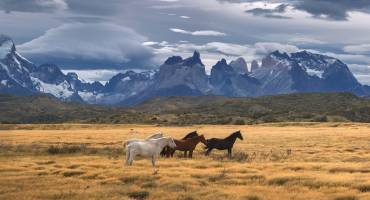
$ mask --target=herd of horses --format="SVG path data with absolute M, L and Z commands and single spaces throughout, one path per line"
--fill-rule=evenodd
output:
M 196 130 L 189 133 L 184 137 L 180 139 L 174 139 L 171 137 L 166 137 L 161 133 L 154 134 L 144 139 L 131 139 L 124 142 L 123 145 L 125 149 L 126 155 L 126 165 L 132 165 L 134 158 L 139 155 L 150 158 L 151 159 L 153 168 L 155 173 L 157 172 L 155 168 L 155 162 L 158 156 L 167 157 L 172 157 L 176 151 L 184 151 L 184 157 L 192 158 L 194 150 L 199 143 L 203 143 L 205 146 L 205 155 L 209 155 L 213 149 L 224 150 L 228 150 L 228 157 L 231 158 L 232 154 L 232 149 L 237 138 L 238 139 L 243 140 L 243 137 L 240 131 L 236 131 L 225 138 L 215 138 L 205 139 L 204 135 L 199 135 Z

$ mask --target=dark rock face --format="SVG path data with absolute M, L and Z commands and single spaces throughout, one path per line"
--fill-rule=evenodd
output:
M 251 64 L 251 68 L 250 72 L 252 73 L 259 68 L 259 65 L 257 61 L 255 60 L 253 60 Z
M 235 71 L 234 68 L 227 64 L 225 59 L 223 59 L 215 64 L 212 68 L 210 78 L 210 83 L 213 88 L 212 92 L 213 94 L 229 96 L 253 96 L 257 94 L 257 89 L 259 86 L 259 82 L 258 80 L 248 76 L 247 74 L 241 74 Z
M 55 84 L 59 84 L 66 80 L 66 76 L 62 72 L 56 65 L 50 64 L 43 64 L 38 67 L 32 72 L 32 76 L 39 79 L 44 82 L 46 83 Z
M 240 74 L 244 74 L 248 73 L 248 67 L 246 61 L 241 57 L 233 61 L 231 61 L 229 65 L 234 69 L 234 71 Z

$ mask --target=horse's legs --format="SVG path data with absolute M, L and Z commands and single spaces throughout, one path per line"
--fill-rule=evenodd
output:
M 126 166 L 129 165 L 130 151 L 131 150 L 126 150 L 126 163 L 125 164 Z
M 157 172 L 156 168 L 155 163 L 156 156 L 154 154 L 152 157 L 152 164 L 153 170 L 153 174 L 156 174 Z
M 190 150 L 189 153 L 189 158 L 192 158 L 193 150 Z
M 232 156 L 232 148 L 228 148 L 228 156 L 230 160 Z
M 208 148 L 205 154 L 207 157 L 213 149 L 214 148 Z
M 184 151 L 184 158 L 187 158 L 187 151 Z
M 130 151 L 129 155 L 129 159 L 128 164 L 131 165 L 132 165 L 133 161 L 135 157 L 136 156 L 134 151 L 132 151 L 134 150 Z
M 176 150 L 177 149 L 172 149 L 170 154 L 171 156 L 172 158 L 174 154 Z

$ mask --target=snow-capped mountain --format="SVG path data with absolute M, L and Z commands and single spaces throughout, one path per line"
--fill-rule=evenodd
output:
M 361 85 L 353 75 L 347 66 L 339 60 L 328 56 L 312 53 L 305 51 L 289 54 L 277 51 L 268 54 L 261 60 L 261 66 L 257 60 L 251 61 L 251 70 L 248 71 L 246 60 L 240 58 L 228 64 L 225 59 L 221 59 L 212 67 L 210 76 L 206 74 L 205 67 L 201 61 L 199 52 L 195 51 L 192 57 L 184 59 L 179 56 L 173 56 L 169 58 L 161 65 L 157 71 L 139 72 L 129 71 L 115 75 L 104 85 L 98 82 L 88 83 L 81 81 L 76 73 L 64 74 L 59 67 L 53 64 L 45 64 L 37 66 L 19 54 L 12 40 L 5 36 L 0 36 L 0 93 L 9 93 L 19 95 L 27 95 L 41 93 L 50 94 L 62 100 L 83 102 L 94 104 L 127 105 L 136 104 L 157 96 L 188 96 L 211 95 L 236 96 L 244 97 L 299 92 L 349 92 L 363 96 L 370 96 L 370 87 Z
M 45 64 L 40 66 L 36 66 L 18 53 L 14 44 L 10 37 L 0 36 L 0 93 L 10 93 L 20 95 L 26 95 L 38 93 L 43 93 L 52 95 L 63 100 L 83 101 L 78 94 L 79 91 L 94 92 L 102 91 L 103 86 L 99 83 L 83 83 L 80 81 L 75 73 L 70 73 L 66 75 L 61 72 L 60 68 L 52 64 Z
M 261 67 L 253 70 L 251 75 L 261 81 L 262 85 L 262 94 L 290 93 L 295 92 L 352 92 L 360 95 L 364 95 L 363 87 L 356 79 L 346 65 L 339 60 L 328 56 L 312 53 L 305 51 L 289 54 L 276 51 L 263 58 Z

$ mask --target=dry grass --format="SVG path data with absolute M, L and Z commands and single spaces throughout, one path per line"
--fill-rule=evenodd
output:
M 298 200 L 309 199 L 346 200 L 370 199 L 370 126 L 366 124 L 315 124 L 277 124 L 253 126 L 214 126 L 168 127 L 133 125 L 16 125 L 0 126 L 0 163 L 0 199 L 162 199 L 194 200 L 199 199 L 232 199 L 249 200 L 292 199 Z M 129 138 L 142 138 L 152 133 L 160 131 L 178 138 L 191 131 L 196 130 L 207 137 L 223 137 L 234 131 L 240 129 L 244 135 L 245 141 L 237 141 L 234 151 L 234 158 L 230 160 L 226 158 L 226 152 L 214 151 L 210 157 L 204 157 L 201 145 L 197 148 L 193 159 L 185 159 L 178 157 L 158 160 L 159 171 L 158 175 L 152 175 L 151 162 L 145 159 L 134 161 L 133 167 L 123 167 L 122 163 L 124 156 L 121 146 L 123 140 Z

